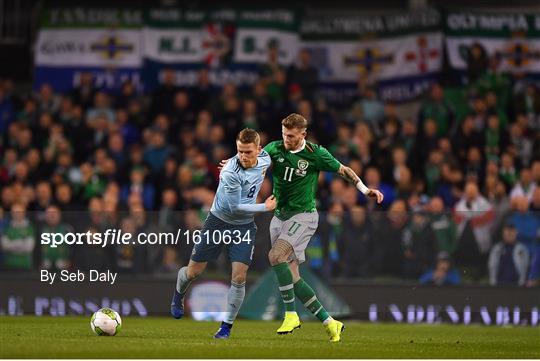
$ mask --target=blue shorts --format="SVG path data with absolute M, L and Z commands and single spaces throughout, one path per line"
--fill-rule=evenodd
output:
M 255 244 L 255 237 L 257 228 L 254 222 L 242 225 L 237 225 L 226 223 L 211 213 L 209 213 L 200 234 L 200 239 L 193 239 L 194 246 L 191 256 L 191 260 L 198 262 L 206 262 L 214 260 L 218 257 L 224 247 L 227 251 L 230 262 L 240 262 L 249 266 L 252 260 Z

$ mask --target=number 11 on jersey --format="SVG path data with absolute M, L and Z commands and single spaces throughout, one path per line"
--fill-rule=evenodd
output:
M 289 181 L 289 182 L 292 181 L 292 177 L 294 169 L 295 168 L 289 167 L 285 167 L 284 180 Z

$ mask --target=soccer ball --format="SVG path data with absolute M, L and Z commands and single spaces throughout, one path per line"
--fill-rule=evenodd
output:
M 110 308 L 101 308 L 92 315 L 90 324 L 92 330 L 96 335 L 101 336 L 113 336 L 120 332 L 122 324 L 120 316 L 117 312 Z

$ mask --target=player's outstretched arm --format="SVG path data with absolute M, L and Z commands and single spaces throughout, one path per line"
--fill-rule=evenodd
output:
M 240 203 L 232 204 L 231 205 L 233 212 L 260 213 L 259 212 L 273 211 L 276 207 L 276 200 L 273 194 L 266 199 L 264 203 L 252 204 L 244 204 Z
M 256 213 L 270 211 L 274 210 L 276 206 L 276 201 L 273 195 L 268 198 L 265 203 L 251 204 L 242 203 L 241 190 L 241 183 L 237 173 L 225 171 L 219 181 L 224 183 L 224 194 L 221 193 L 224 203 L 228 204 L 230 210 L 234 213 Z
M 366 186 L 365 185 L 357 174 L 349 167 L 345 166 L 341 164 L 337 172 L 340 176 L 352 184 L 356 186 L 357 189 L 365 195 L 372 198 L 376 198 L 378 204 L 382 203 L 384 197 L 383 193 L 376 189 L 371 189 Z

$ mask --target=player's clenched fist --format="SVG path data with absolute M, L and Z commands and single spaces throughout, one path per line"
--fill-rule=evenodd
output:
M 274 195 L 270 195 L 265 201 L 265 206 L 267 211 L 271 211 L 275 209 L 276 207 L 276 199 Z

